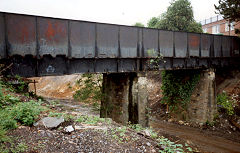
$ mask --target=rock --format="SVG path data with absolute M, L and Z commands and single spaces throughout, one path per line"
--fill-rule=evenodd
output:
M 20 126 L 17 128 L 22 129 L 26 129 L 28 127 L 24 126 Z
M 66 127 L 65 126 L 64 131 L 69 133 L 74 131 L 74 129 L 72 125 Z
M 70 144 L 74 144 L 74 142 L 70 140 L 69 142 Z
M 48 132 L 46 132 L 46 133 L 48 137 L 53 138 L 53 134 Z
M 180 120 L 179 123 L 181 125 L 185 124 L 184 123 L 184 122 Z
M 147 129 L 146 129 L 142 132 L 144 132 L 144 135 L 150 137 L 151 135 L 150 131 Z
M 151 143 L 147 142 L 147 144 L 146 142 L 147 146 L 151 146 Z
M 45 131 L 41 130 L 39 130 L 41 137 L 45 137 L 46 135 Z
M 72 135 L 72 139 L 76 138 L 76 136 L 74 135 Z
M 47 128 L 55 128 L 59 126 L 60 124 L 64 122 L 64 118 L 61 116 L 60 118 L 54 117 L 46 117 L 42 119 L 33 125 L 36 126 L 40 126 L 42 125 L 46 127 Z
M 240 119 L 238 119 L 237 121 L 237 125 L 238 123 L 240 126 Z
M 81 130 L 85 128 L 82 126 L 75 126 L 75 130 Z
M 107 127 L 95 126 L 75 126 L 75 130 L 81 130 L 86 129 L 90 129 L 103 130 L 107 130 Z

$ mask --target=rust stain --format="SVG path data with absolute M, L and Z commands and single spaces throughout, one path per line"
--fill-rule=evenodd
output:
M 200 41 L 198 36 L 190 36 L 189 43 L 191 47 L 198 47 L 199 45 L 199 43 Z
M 48 21 L 47 24 L 47 29 L 45 33 L 46 38 L 51 41 L 60 42 L 65 35 L 66 38 L 66 29 L 64 24 L 62 23 L 50 21 Z
M 16 16 L 8 16 L 8 27 L 9 27 L 7 32 L 8 32 L 10 42 L 17 43 L 24 43 L 22 44 L 28 43 L 34 41 L 35 41 L 35 34 L 36 34 L 35 30 L 34 20 L 31 19 L 33 18 L 24 17 L 20 17 L 20 18 Z
M 46 36 L 49 40 L 53 40 L 54 36 L 55 36 L 55 32 L 52 24 L 49 20 L 48 23 L 47 30 L 45 34 Z
M 28 29 L 27 25 L 23 23 L 23 24 L 20 31 L 21 32 L 20 36 L 21 34 L 20 38 L 21 36 L 21 42 L 23 43 L 30 39 L 29 29 Z

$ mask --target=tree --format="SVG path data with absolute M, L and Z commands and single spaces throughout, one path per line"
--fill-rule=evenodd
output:
M 141 27 L 145 27 L 144 24 L 140 23 L 141 22 L 136 22 L 133 26 Z
M 156 26 L 160 19 L 157 17 L 153 17 L 148 21 L 147 26 L 150 28 L 156 28 Z
M 149 22 L 148 21 L 148 26 L 152 28 L 157 28 L 167 30 L 181 31 L 192 32 L 199 32 L 199 33 L 203 32 L 201 25 L 194 20 L 193 11 L 191 4 L 189 1 L 190 0 L 177 0 L 172 2 L 171 1 L 170 5 L 165 13 L 164 13 L 159 17 L 155 17 L 151 18 Z
M 215 4 L 215 7 L 217 11 L 217 13 L 222 14 L 226 20 L 227 18 L 228 20 L 237 22 L 240 21 L 240 1 L 238 0 L 219 0 L 219 4 L 217 7 Z
M 224 18 L 225 19 L 226 19 L 230 21 L 231 22 L 236 21 L 234 22 L 239 22 L 240 20 L 240 1 L 238 0 L 219 0 L 219 4 L 217 7 L 215 4 L 215 9 L 218 11 L 215 13 L 222 14 Z M 235 29 L 235 33 L 240 33 L 240 30 L 239 29 Z

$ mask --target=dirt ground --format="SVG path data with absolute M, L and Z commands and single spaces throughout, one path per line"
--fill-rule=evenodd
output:
M 48 129 L 42 126 L 32 127 L 21 126 L 17 129 L 8 134 L 18 139 L 14 140 L 18 143 L 23 142 L 29 147 L 27 152 L 41 153 L 56 152 L 97 152 L 144 152 L 148 153 L 159 152 L 160 148 L 155 140 L 141 133 L 128 129 L 125 132 L 123 137 L 117 136 L 119 137 L 114 137 L 113 129 L 116 129 L 122 126 L 114 122 L 110 124 L 105 123 L 105 122 L 92 126 L 85 124 L 80 124 L 73 122 L 66 122 L 57 128 L 52 129 Z M 163 136 L 169 139 L 173 142 L 184 145 L 186 143 L 190 145 L 194 152 L 213 152 L 217 153 L 232 152 L 230 153 L 240 152 L 240 136 L 238 131 L 228 133 L 204 127 L 199 128 L 186 125 L 181 125 L 175 122 L 162 121 L 152 117 L 149 125 L 157 132 L 159 136 Z M 91 106 L 70 100 L 57 100 L 57 103 L 52 105 L 52 109 L 57 111 L 76 116 L 82 115 L 99 116 L 99 112 L 92 107 Z M 69 125 L 73 125 L 73 127 L 82 126 L 84 129 L 75 129 L 75 132 L 67 133 L 62 129 Z M 48 101 L 56 101 L 56 99 L 48 99 Z M 124 139 L 120 141 L 120 137 Z
M 149 96 L 151 112 L 151 119 L 150 124 L 159 134 L 164 136 L 177 143 L 183 144 L 188 143 L 193 148 L 195 152 L 214 152 L 218 153 L 225 152 L 240 152 L 240 130 L 232 124 L 228 117 L 220 113 L 219 118 L 214 125 L 197 125 L 181 121 L 172 120 L 166 112 L 166 106 L 160 104 L 161 96 L 161 78 L 160 73 L 152 73 L 148 74 L 148 79 L 149 81 L 148 86 L 150 94 Z M 39 149 L 38 152 L 65 152 L 64 148 L 71 153 L 71 149 L 77 152 L 151 152 L 158 152 L 160 148 L 156 146 L 156 142 L 150 140 L 141 135 L 137 134 L 140 138 L 141 141 L 134 141 L 120 144 L 110 136 L 105 135 L 101 130 L 73 131 L 75 132 L 67 135 L 62 132 L 56 131 L 50 131 L 55 134 L 57 139 L 45 136 L 46 140 L 41 140 L 47 148 L 52 148 L 53 150 Z M 57 79 L 58 81 L 53 84 L 63 87 L 49 89 L 51 82 L 54 80 L 43 79 L 39 82 L 45 82 L 45 85 L 39 85 L 38 93 L 41 93 L 43 97 L 46 93 L 48 97 L 58 98 L 67 97 L 71 97 L 73 93 L 72 89 L 68 86 L 74 86 L 73 78 L 69 77 L 72 79 L 64 78 L 65 81 L 61 81 L 61 78 Z M 240 95 L 239 85 L 240 87 L 240 75 L 236 74 L 235 76 L 225 80 L 218 80 L 221 84 L 218 89 L 218 93 L 224 89 L 233 94 Z M 46 133 L 46 129 L 39 129 L 34 127 L 29 129 L 19 129 L 15 131 L 17 136 L 21 133 L 28 133 L 29 135 L 24 136 L 32 142 L 37 143 L 43 136 L 44 131 Z M 70 100 L 70 101 L 63 103 L 65 109 L 72 111 L 81 112 L 86 115 L 90 113 L 89 108 L 78 104 Z M 50 143 L 56 141 L 67 144 L 62 144 L 63 148 L 59 148 L 55 145 Z M 92 142 L 95 142 L 99 140 L 103 140 L 105 142 L 96 144 Z M 94 115 L 99 115 L 96 111 Z M 33 132 L 26 132 L 26 130 L 29 130 Z M 85 148 L 81 148 L 81 146 L 86 146 Z M 77 136 L 82 133 L 84 135 Z M 152 146 L 148 146 L 150 142 Z M 59 96 L 55 93 L 60 93 Z M 99 148 L 97 150 L 92 148 Z M 35 151 L 34 148 L 31 150 Z M 49 133 L 48 129 L 47 133 Z
M 149 73 L 149 92 L 151 93 L 149 98 L 151 111 L 152 120 L 150 125 L 159 132 L 159 133 L 175 142 L 177 141 L 181 142 L 183 140 L 189 142 L 194 147 L 201 152 L 240 152 L 240 128 L 234 124 L 234 118 L 239 120 L 239 116 L 237 108 L 235 108 L 236 114 L 235 116 L 230 118 L 223 112 L 219 112 L 219 117 L 215 121 L 214 125 L 209 125 L 205 124 L 201 125 L 176 120 L 170 117 L 170 113 L 168 115 L 166 106 L 160 103 L 162 97 L 161 92 L 161 78 L 160 74 L 156 73 Z M 240 72 L 235 72 L 230 76 L 226 77 L 225 75 L 218 77 L 217 82 L 217 94 L 225 91 L 230 95 L 235 95 L 236 100 L 240 100 L 238 95 L 240 95 Z M 224 74 L 230 74 L 228 73 L 221 73 Z
M 239 137 L 237 137 L 237 135 L 239 136 L 239 132 L 234 134 L 233 133 L 233 138 L 226 136 L 226 134 L 223 135 L 221 132 L 201 129 L 191 127 L 182 125 L 178 125 L 178 124 L 159 121 L 155 120 L 156 121 L 152 121 L 150 125 L 155 129 L 159 132 L 158 133 L 166 137 L 175 142 L 177 141 L 182 142 L 180 141 L 184 140 L 190 144 L 195 148 L 201 152 L 207 152 L 224 153 L 222 152 L 231 153 L 235 153 L 240 152 L 240 148 Z M 236 141 L 233 140 L 235 139 Z
M 83 153 L 87 152 L 91 153 L 100 152 L 123 152 L 121 153 L 129 152 L 144 153 L 152 152 L 150 153 L 158 152 L 161 150 L 156 141 L 145 135 L 137 132 L 128 128 L 125 130 L 120 129 L 124 127 L 112 121 L 110 124 L 106 122 L 97 123 L 97 125 L 92 126 L 92 125 L 76 123 L 77 122 L 65 122 L 57 128 L 52 129 L 48 129 L 42 126 L 33 127 L 21 126 L 15 130 L 14 130 L 7 134 L 14 138 L 15 143 L 23 143 L 29 147 L 26 152 L 37 153 L 62 153 L 60 152 L 69 153 Z M 97 112 L 90 106 L 83 104 L 70 100 L 58 100 L 57 104 L 52 105 L 51 108 L 58 112 L 62 112 L 76 116 L 82 115 L 95 116 L 99 116 L 99 112 Z M 76 128 L 74 132 L 68 133 L 63 128 L 70 125 Z M 83 129 L 76 129 L 77 126 L 81 126 Z M 49 100 L 47 101 L 55 101 L 53 99 Z M 117 129 L 121 130 L 120 134 Z

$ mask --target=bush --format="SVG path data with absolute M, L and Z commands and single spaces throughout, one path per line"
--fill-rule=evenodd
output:
M 235 101 L 231 100 L 231 98 L 224 92 L 218 95 L 217 96 L 217 104 L 225 110 L 226 110 L 226 113 L 231 116 L 232 115 L 234 114 L 234 102 Z
M 18 97 L 13 96 L 10 94 L 5 95 L 3 92 L 3 85 L 0 81 L 0 109 L 2 108 L 6 108 L 4 107 L 9 106 L 17 103 L 21 101 L 20 100 Z
M 80 89 L 76 91 L 74 95 L 73 96 L 75 100 L 77 100 L 85 102 L 89 102 L 90 100 L 99 101 L 101 100 L 102 96 L 102 77 L 98 76 L 95 79 L 93 74 L 83 74 L 82 77 L 83 78 L 76 81 L 78 82 L 76 82 Z
M 5 131 L 0 125 L 0 144 L 6 142 L 10 140 L 10 138 L 6 135 L 7 133 L 6 129 Z
M 34 101 L 30 101 L 30 102 L 19 103 L 13 107 L 11 111 L 11 115 L 14 116 L 14 119 L 24 125 L 26 125 L 31 126 L 34 122 L 35 120 L 42 110 L 42 109 L 39 103 L 38 103 Z
M 31 126 L 34 122 L 37 117 L 43 109 L 42 108 L 40 105 L 40 103 L 34 101 L 30 101 L 30 102 L 19 103 L 7 108 L 0 110 L 0 126 L 4 128 L 3 129 L 7 130 L 9 129 L 13 129 L 17 128 L 17 124 L 18 122 L 24 125 Z
M 170 111 L 177 111 L 181 112 L 186 109 L 186 107 L 195 88 L 200 79 L 200 71 L 196 70 L 178 70 L 170 71 L 172 70 L 167 70 L 162 72 L 162 85 L 161 89 L 163 90 L 163 98 L 162 103 L 167 104 L 170 106 Z
M 9 129 L 13 129 L 17 128 L 17 121 L 13 118 L 15 117 L 10 114 L 12 114 L 10 109 L 3 109 L 5 110 L 1 110 L 0 113 L 0 125 L 3 129 L 7 130 Z

